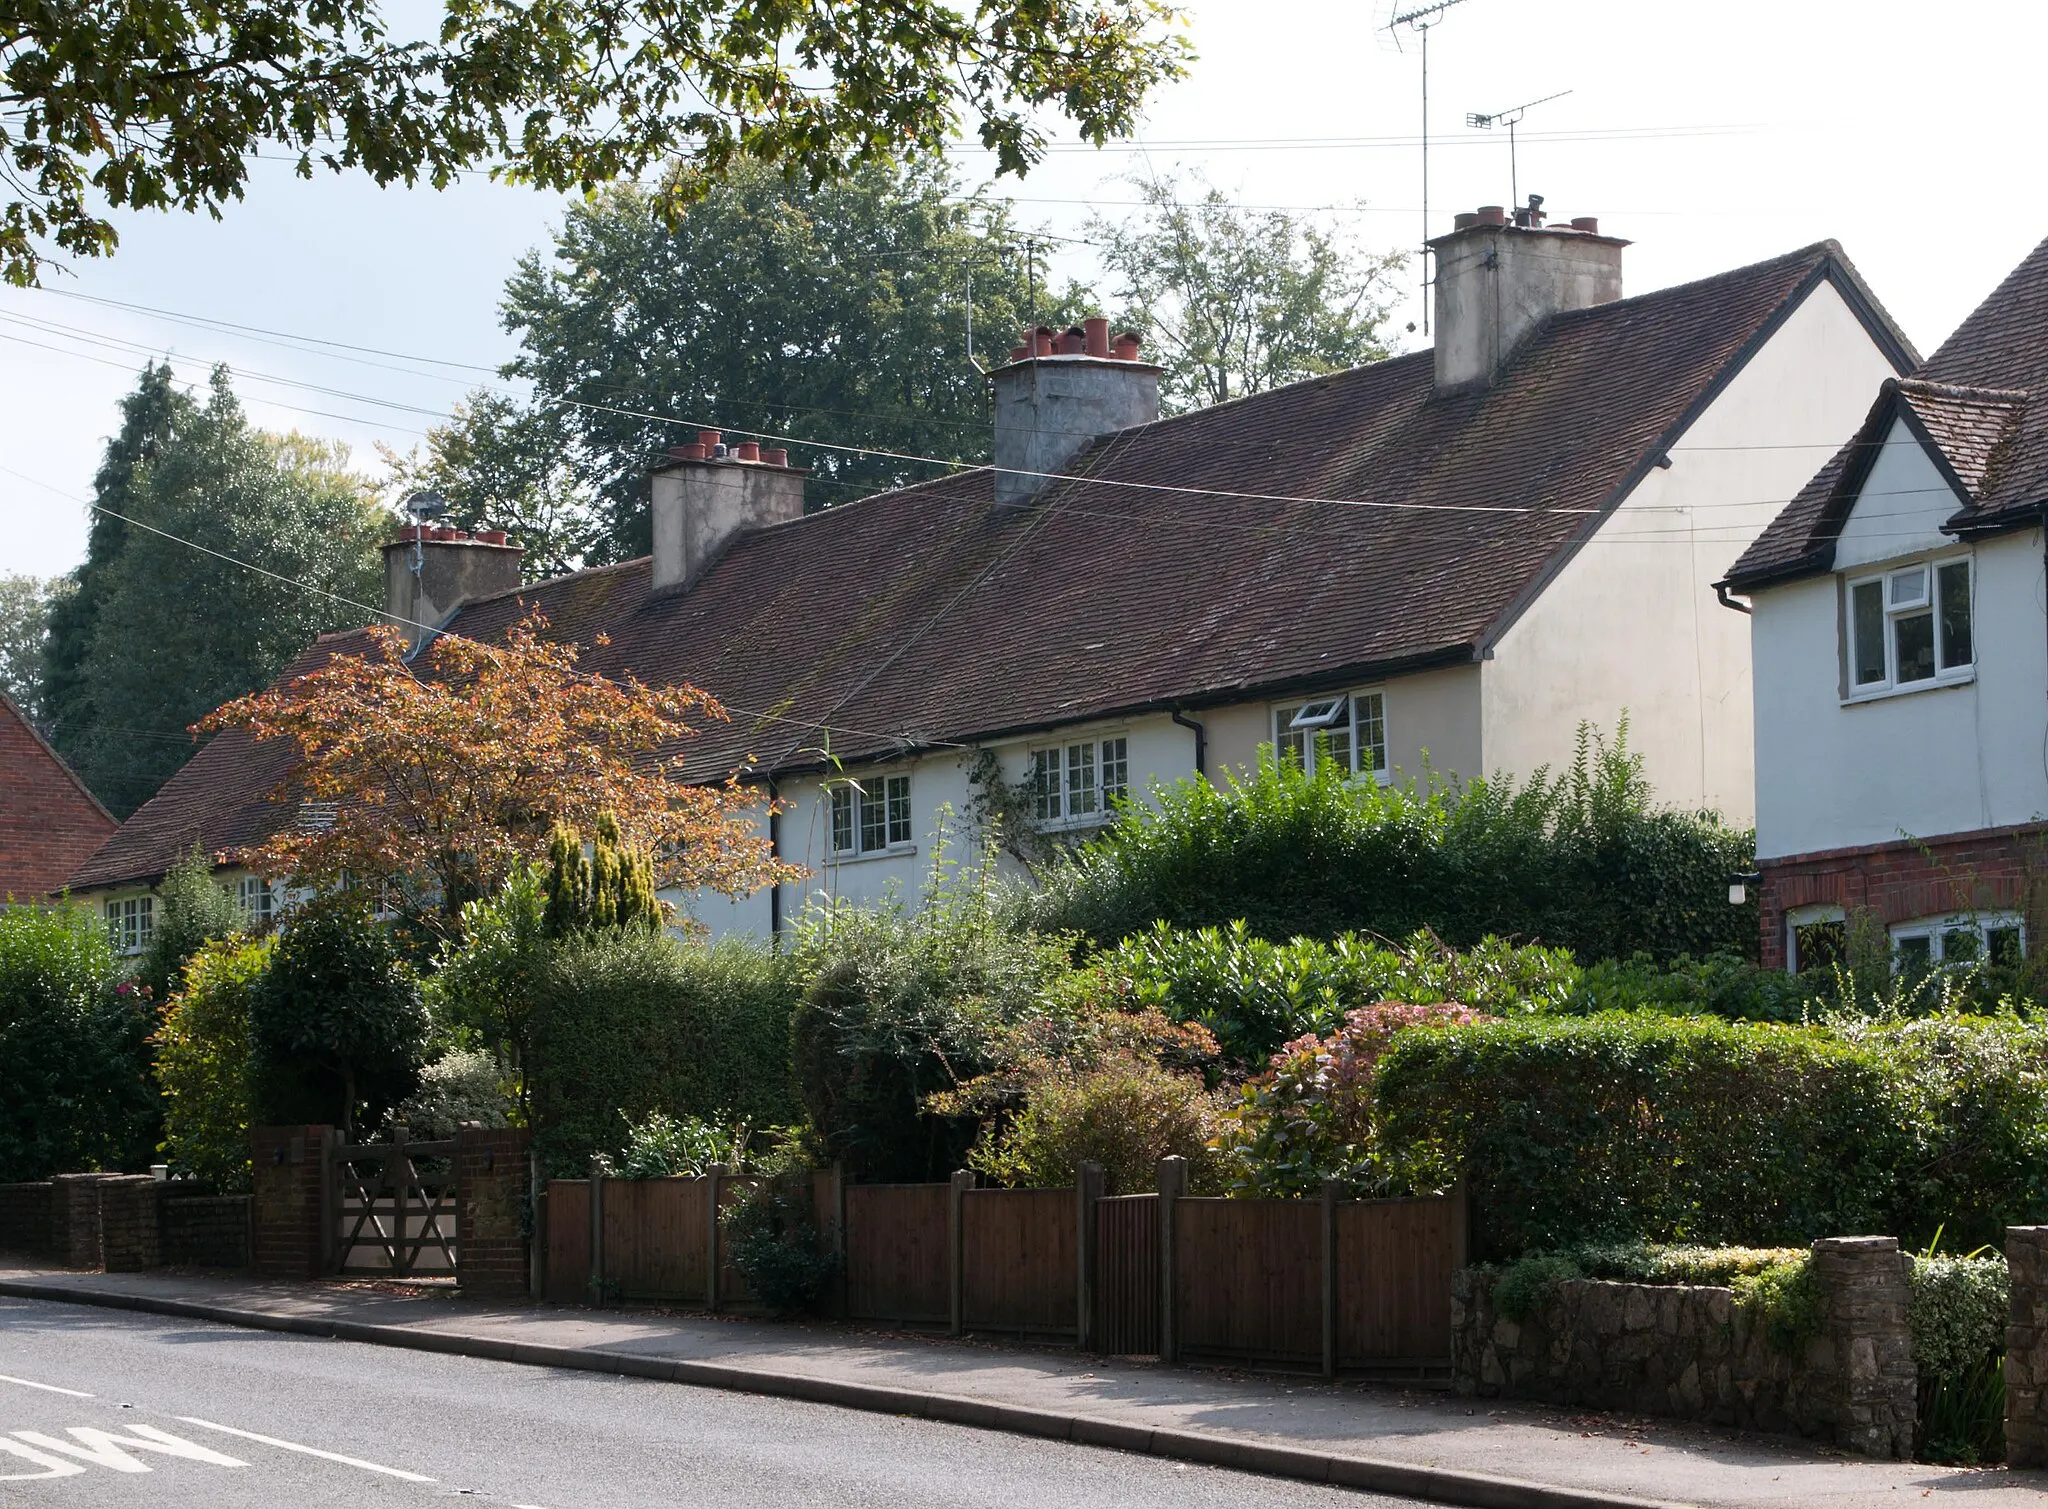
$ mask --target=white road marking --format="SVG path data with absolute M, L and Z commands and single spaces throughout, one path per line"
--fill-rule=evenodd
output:
M 35 1447 L 73 1457 L 87 1463 L 123 1473 L 148 1473 L 152 1468 L 122 1448 L 160 1453 L 168 1456 L 231 1468 L 242 1468 L 249 1464 L 145 1424 L 133 1425 L 131 1435 L 117 1435 L 93 1427 L 67 1427 L 67 1431 L 79 1445 L 37 1431 L 16 1430 L 12 1436 Z
M 90 1393 L 47 1384 L 8 1375 L 0 1375 L 0 1383 L 9 1383 L 29 1388 L 73 1397 L 90 1399 L 97 1396 Z
M 0 1473 L 0 1482 L 56 1478 L 82 1474 L 86 1469 L 80 1464 L 49 1455 L 19 1442 L 0 1437 L 0 1452 L 31 1461 L 44 1470 L 34 1472 L 18 1473 Z
M 291 1442 L 193 1417 L 176 1417 L 185 1423 L 285 1450 L 295 1452 L 416 1483 L 433 1483 L 434 1478 Z

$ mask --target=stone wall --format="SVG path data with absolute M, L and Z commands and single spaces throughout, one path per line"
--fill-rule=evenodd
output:
M 1904 1258 L 1891 1238 L 1846 1238 L 1814 1244 L 1815 1271 L 1823 1293 L 1827 1328 L 1797 1358 L 1774 1351 L 1729 1289 L 1578 1281 L 1561 1284 L 1537 1311 L 1519 1323 L 1499 1314 L 1493 1303 L 1493 1275 L 1469 1269 L 1458 1274 L 1453 1287 L 1453 1375 L 1460 1392 L 1702 1420 L 1714 1424 L 1816 1437 L 1871 1457 L 1911 1457 L 1918 1378 L 1912 1362 Z
M 2004 1370 L 2007 1465 L 2014 1468 L 2048 1467 L 2048 1227 L 2007 1227 L 2005 1245 L 2010 1287 Z
M 52 1185 L 47 1181 L 31 1183 L 0 1184 L 0 1253 L 45 1258 L 50 1256 L 52 1247 L 51 1216 Z
M 159 1186 L 159 1224 L 161 1260 L 165 1265 L 231 1268 L 244 1268 L 250 1265 L 250 1199 L 247 1195 L 179 1196 L 174 1186 Z
M 457 1274 L 463 1292 L 475 1295 L 524 1296 L 529 1292 L 528 1217 L 526 1205 L 530 1178 L 527 1152 L 531 1134 L 525 1129 L 486 1129 L 466 1123 L 457 1135 Z
M 132 1272 L 159 1266 L 162 1260 L 159 1239 L 158 1180 L 146 1175 L 104 1175 L 97 1184 L 100 1208 L 100 1248 L 98 1266 L 109 1272 Z

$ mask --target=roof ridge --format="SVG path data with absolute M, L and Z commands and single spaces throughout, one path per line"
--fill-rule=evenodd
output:
M 1982 387 L 1970 385 L 1947 383 L 1909 376 L 1895 380 L 1898 391 L 1908 396 L 1923 395 L 1972 402 L 2003 404 L 2028 404 L 2034 394 L 2028 389 Z

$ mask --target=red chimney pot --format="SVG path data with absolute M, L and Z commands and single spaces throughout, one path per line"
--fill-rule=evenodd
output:
M 697 443 L 703 447 L 704 454 L 707 458 L 712 455 L 720 441 L 722 432 L 715 429 L 705 429 L 698 432 Z
M 1115 337 L 1113 343 L 1113 354 L 1116 360 L 1134 361 L 1138 358 L 1141 347 L 1141 338 L 1136 331 L 1124 331 Z
M 1459 212 L 1454 217 L 1454 229 L 1459 231 L 1473 227 L 1478 223 L 1479 217 L 1475 212 Z
M 1030 358 L 1032 352 L 1028 346 L 1021 345 L 1011 349 L 1008 360 L 1013 363 L 1021 362 Z
M 696 442 L 676 449 L 674 453 L 679 459 L 700 462 L 708 459 L 709 453 L 701 442 Z
M 1476 213 L 1476 224 L 1488 226 L 1506 226 L 1507 220 L 1505 208 L 1498 205 L 1480 206 Z
M 742 461 L 757 462 L 761 459 L 761 447 L 757 441 L 742 441 L 737 448 L 737 458 Z
M 1109 321 L 1101 316 L 1084 320 L 1085 354 L 1097 358 L 1108 358 L 1110 354 Z
M 1056 332 L 1049 326 L 1039 326 L 1033 333 L 1035 355 L 1041 357 L 1054 355 Z
M 479 542 L 496 546 L 504 546 L 507 542 L 507 533 L 502 530 L 478 531 L 476 538 Z
M 776 467 L 785 468 L 789 467 L 789 454 L 786 448 L 764 448 L 761 453 L 761 459 L 768 464 Z
M 1591 234 L 1598 234 L 1599 224 L 1597 217 L 1577 217 L 1571 220 L 1570 225 L 1573 230 Z

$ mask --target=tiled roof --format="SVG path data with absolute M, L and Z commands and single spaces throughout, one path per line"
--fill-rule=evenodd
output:
M 1743 589 L 1831 569 L 1834 543 L 1865 476 L 1895 420 L 1904 417 L 1968 500 L 1945 523 L 1957 533 L 2034 522 L 2048 503 L 2048 241 L 2043 241 L 1909 378 L 1884 385 L 1864 426 L 1743 554 L 1729 574 L 1729 584 Z
M 997 507 L 986 469 L 875 496 L 741 536 L 688 592 L 653 593 L 648 560 L 581 572 L 465 607 L 449 628 L 489 639 L 535 604 L 560 635 L 583 644 L 585 668 L 704 687 L 726 702 L 734 719 L 692 741 L 689 773 L 715 778 L 751 757 L 759 768 L 788 770 L 1010 734 L 1143 709 L 1210 705 L 1289 687 L 1327 685 L 1477 657 L 1804 293 L 1825 278 L 1872 307 L 1832 242 L 1712 278 L 1552 319 L 1526 342 L 1492 388 L 1437 396 L 1430 353 L 1416 353 L 1120 432 L 1095 443 L 1060 481 L 1022 507 Z M 198 754 L 129 825 L 159 836 L 114 843 L 79 875 L 81 886 L 158 867 L 174 836 L 204 830 L 208 843 L 246 843 L 259 795 L 283 770 L 225 738 Z
M 99 847 L 116 828 L 117 822 L 5 695 L 0 695 L 0 898 L 38 899 L 63 887 L 73 870 Z

